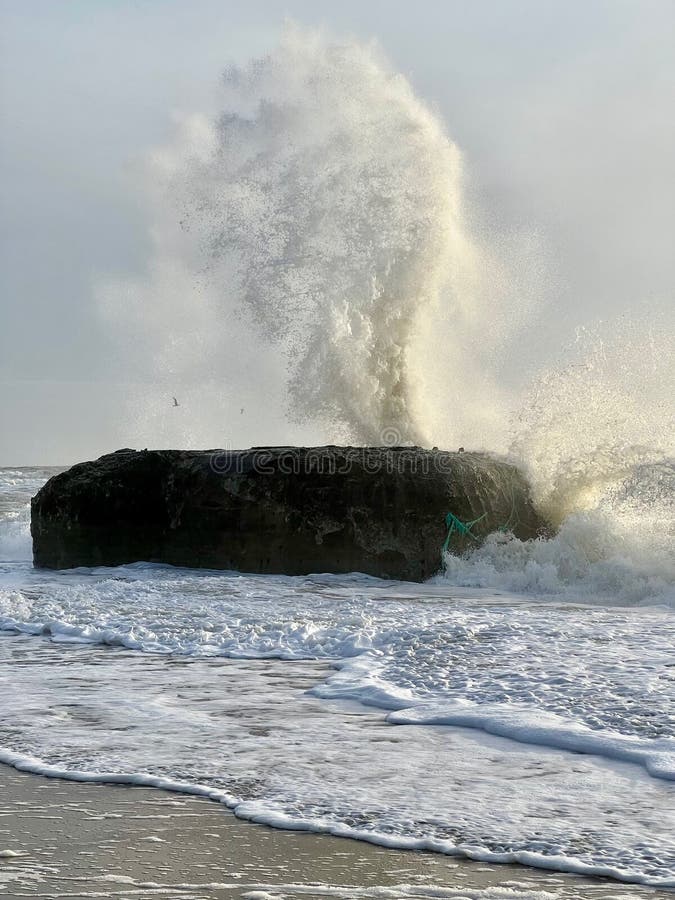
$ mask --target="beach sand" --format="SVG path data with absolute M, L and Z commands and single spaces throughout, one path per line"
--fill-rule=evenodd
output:
M 279 830 L 242 821 L 219 804 L 206 800 L 147 788 L 76 783 L 30 775 L 0 765 L 0 896 L 9 900 L 22 897 L 65 898 L 215 898 L 247 898 L 251 900 L 289 900 L 293 898 L 355 898 L 480 897 L 493 898 L 545 896 L 547 900 L 575 898 L 594 900 L 636 900 L 670 896 L 674 894 L 609 881 L 556 874 L 519 866 L 494 866 L 435 854 L 389 850 L 361 842 L 301 832 Z

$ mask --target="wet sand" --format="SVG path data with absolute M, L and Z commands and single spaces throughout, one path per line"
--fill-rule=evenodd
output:
M 250 900 L 288 900 L 300 898 L 473 898 L 521 900 L 535 896 L 547 900 L 622 900 L 673 897 L 674 893 L 514 866 L 495 866 L 434 854 L 383 849 L 363 842 L 301 832 L 277 830 L 239 820 L 221 805 L 206 800 L 147 788 L 75 783 L 25 774 L 0 765 L 0 896 L 9 900 L 22 897 L 81 898 L 167 897 L 173 900 L 201 900 L 205 898 L 246 898 Z

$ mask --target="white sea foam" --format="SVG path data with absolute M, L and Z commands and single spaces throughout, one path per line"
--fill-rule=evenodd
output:
M 606 730 L 598 731 L 543 710 L 511 703 L 498 704 L 461 702 L 425 703 L 390 714 L 387 720 L 393 724 L 433 724 L 475 728 L 525 743 L 536 744 L 642 764 L 650 774 L 657 777 L 675 780 L 675 738 L 647 740 Z
M 3 562 L 24 561 L 31 557 L 32 551 L 30 532 L 30 511 L 28 507 L 13 515 L 4 517 L 0 523 L 0 567 Z
M 0 673 L 12 672 L 11 682 L 2 683 L 4 702 L 0 741 L 17 749 L 1 751 L 0 759 L 25 770 L 86 781 L 107 781 L 161 787 L 222 801 L 240 817 L 278 827 L 329 833 L 392 847 L 429 850 L 493 862 L 518 862 L 555 870 L 599 875 L 662 887 L 675 886 L 673 808 L 675 785 L 649 777 L 638 767 L 617 762 L 608 765 L 596 757 L 516 743 L 473 730 L 385 725 L 380 712 L 359 706 L 327 704 L 304 693 L 324 673 L 317 663 L 256 662 L 209 659 L 178 660 L 125 651 L 103 653 L 95 647 L 64 648 L 26 638 L 0 639 Z
M 27 468 L 23 469 L 0 468 L 0 579 L 3 572 L 3 565 L 29 560 L 33 557 L 30 534 L 30 498 L 56 469 Z
M 241 893 L 242 900 L 286 900 L 291 897 L 330 898 L 346 898 L 350 900 L 555 900 L 562 895 L 558 890 L 539 890 L 523 887 L 454 888 L 441 886 L 402 883 L 389 886 L 332 885 L 321 883 L 248 884 L 240 882 L 186 883 L 167 883 L 142 881 L 116 876 L 100 876 L 99 880 L 128 885 L 129 888 L 172 891 L 235 890 Z
M 407 709 L 422 722 L 428 703 L 464 704 L 481 704 L 478 714 L 462 708 L 463 724 L 533 741 L 532 714 L 551 715 L 553 719 L 538 722 L 537 742 L 642 763 L 655 777 L 673 777 L 672 706 L 674 619 L 669 611 L 532 605 L 515 596 L 496 597 L 483 590 L 457 592 L 443 581 L 425 586 L 392 584 L 361 576 L 344 580 L 337 576 L 291 578 L 200 573 L 142 564 L 114 569 L 85 570 L 31 578 L 28 585 L 0 589 L 0 629 L 48 637 L 57 642 L 97 643 L 153 653 L 201 657 L 323 659 L 339 664 L 339 670 L 314 692 L 326 698 L 350 699 L 389 710 Z
M 558 890 L 538 890 L 523 886 L 519 887 L 455 888 L 440 886 L 402 883 L 386 886 L 331 885 L 319 882 L 307 883 L 288 882 L 280 884 L 248 884 L 243 881 L 195 883 L 186 882 L 168 883 L 153 881 L 142 881 L 126 876 L 104 875 L 92 880 L 107 883 L 124 885 L 130 890 L 149 890 L 157 892 L 236 890 L 244 900 L 286 900 L 291 897 L 330 898 L 346 898 L 350 900 L 555 900 L 562 895 Z
M 487 538 L 483 545 L 467 556 L 446 555 L 444 573 L 434 580 L 444 579 L 457 586 L 487 588 L 525 593 L 540 598 L 612 605 L 662 605 L 675 608 L 675 556 L 665 544 L 672 542 L 671 522 L 660 521 L 656 531 L 636 516 L 631 523 L 620 523 L 603 509 L 569 514 L 554 537 L 523 541 L 497 532 Z M 668 474 L 671 478 L 675 469 L 671 468 Z

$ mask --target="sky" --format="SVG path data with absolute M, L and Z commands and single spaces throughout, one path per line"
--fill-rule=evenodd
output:
M 439 116 L 464 155 L 468 191 L 479 222 L 492 233 L 530 235 L 541 263 L 526 273 L 524 291 L 541 291 L 545 301 L 535 313 L 533 365 L 571 340 L 578 325 L 673 304 L 675 211 L 675 4 L 670 0 L 546 0 L 340 2 L 175 0 L 0 0 L 0 225 L 2 237 L 0 275 L 0 465 L 66 464 L 129 444 L 125 413 L 139 378 L 110 334 L 95 297 L 98 280 L 142 273 L 149 253 L 148 213 L 135 181 L 139 159 L 172 136 L 176 113 L 215 108 L 220 72 L 231 62 L 242 63 L 273 48 L 287 18 L 345 37 L 377 41 L 390 61 Z M 256 416 L 256 397 L 244 380 L 230 407 L 232 420 L 223 425 L 229 441 L 242 446 L 301 437 L 309 432 L 288 428 L 276 402 Z M 282 378 L 277 360 L 268 371 L 273 387 Z

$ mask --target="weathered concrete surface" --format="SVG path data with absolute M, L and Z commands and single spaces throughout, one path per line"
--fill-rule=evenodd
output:
M 184 566 L 286 574 L 358 571 L 386 578 L 422 580 L 439 571 L 440 549 L 446 536 L 445 515 L 451 511 L 464 522 L 488 513 L 474 529 L 479 538 L 507 523 L 519 538 L 533 538 L 544 526 L 532 507 L 524 478 L 516 468 L 482 454 L 433 451 L 416 448 L 284 448 L 226 451 L 121 451 L 78 465 L 53 477 L 33 499 L 31 526 L 35 566 L 53 568 L 123 564 L 142 560 Z M 453 539 L 451 549 L 460 553 L 474 542 L 467 538 Z

